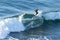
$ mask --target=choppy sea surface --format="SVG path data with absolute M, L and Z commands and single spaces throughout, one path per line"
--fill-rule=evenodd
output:
M 47 12 L 47 13 L 51 12 L 55 13 L 56 12 L 60 12 L 60 0 L 0 0 L 0 20 L 1 20 L 8 17 L 12 17 L 13 16 L 22 14 L 27 12 L 29 12 L 27 13 L 32 12 L 36 9 L 42 10 L 43 12 Z M 17 40 L 19 39 L 20 40 L 60 40 L 60 30 L 59 32 L 60 28 L 60 21 L 58 20 L 54 20 L 56 21 L 45 21 L 43 25 L 41 26 L 43 27 L 36 28 L 26 31 L 18 33 L 12 33 L 9 35 L 15 38 L 17 38 Z M 6 40 L 10 40 L 10 39 L 4 39 Z M 12 38 L 11 40 L 14 40 Z M 29 33 L 29 31 L 30 31 L 30 32 Z M 36 32 L 35 33 L 35 31 L 36 31 Z M 19 36 L 18 37 L 18 35 L 19 35 Z M 22 36 L 22 37 L 21 38 L 21 36 Z
M 19 15 L 23 13 L 31 11 L 32 12 L 36 9 L 37 9 L 48 12 L 49 11 L 60 11 L 60 0 L 48 0 L 50 1 L 46 0 L 3 0 L 5 1 L 1 0 L 0 1 L 0 18 L 4 18 L 9 17 L 16 15 Z

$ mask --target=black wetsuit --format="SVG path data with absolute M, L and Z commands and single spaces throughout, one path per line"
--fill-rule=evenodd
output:
M 35 10 L 37 16 L 38 13 L 38 9 Z

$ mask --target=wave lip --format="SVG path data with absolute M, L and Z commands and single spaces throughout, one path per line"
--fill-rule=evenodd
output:
M 46 21 L 47 20 L 53 20 L 60 19 L 60 12 L 49 12 L 51 13 L 47 13 L 43 15 Z

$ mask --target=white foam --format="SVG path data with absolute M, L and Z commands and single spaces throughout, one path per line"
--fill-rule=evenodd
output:
M 25 29 L 21 22 L 19 22 L 17 18 L 7 18 L 9 19 L 5 19 L 5 23 L 8 28 L 9 28 L 10 32 L 18 32 L 26 30 Z
M 12 32 L 18 32 L 26 30 L 25 29 L 25 28 L 22 23 L 23 22 L 21 22 L 16 18 L 7 18 L 7 19 L 0 21 L 0 39 L 2 39 L 6 38 L 6 35 L 7 37 L 9 33 Z
M 60 19 L 60 12 L 49 12 L 51 13 L 47 13 L 43 15 L 46 21 L 47 20 L 53 20 Z
M 0 39 L 3 39 L 7 37 L 10 32 L 8 27 L 4 24 L 4 21 L 0 21 Z

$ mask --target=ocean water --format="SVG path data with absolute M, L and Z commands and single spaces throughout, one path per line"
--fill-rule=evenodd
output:
M 5 18 L 7 19 L 8 17 L 11 17 L 12 18 L 13 16 L 16 17 L 17 15 L 20 15 L 24 13 L 31 13 L 34 12 L 34 10 L 38 9 L 41 10 L 45 14 L 43 15 L 45 17 L 46 20 L 48 20 L 48 19 L 50 20 L 53 19 L 54 21 L 46 21 L 46 22 L 44 22 L 43 26 L 41 26 L 40 28 L 37 28 L 37 29 L 35 28 L 36 29 L 30 30 L 30 32 L 15 33 L 16 34 L 12 33 L 10 35 L 15 38 L 15 37 L 19 39 L 22 39 L 23 40 L 25 39 L 25 40 L 30 40 L 30 39 L 32 40 L 33 39 L 34 39 L 34 37 L 37 37 L 38 39 L 35 38 L 35 40 L 60 40 L 60 31 L 59 31 L 60 30 L 60 21 L 54 20 L 54 19 L 60 19 L 60 0 L 0 0 L 0 20 L 3 20 Z M 34 35 L 40 35 L 38 37 Z M 19 34 L 19 36 L 16 35 Z M 41 32 L 40 30 L 42 30 Z M 28 38 L 26 39 L 26 37 Z M 30 35 L 33 35 L 33 36 Z M 32 36 L 32 39 L 31 39 Z M 35 31 L 37 31 L 35 32 Z M 27 34 L 25 35 L 25 34 Z M 15 36 L 14 36 L 15 35 Z M 22 36 L 22 37 L 21 36 Z M 33 37 L 34 36 L 34 37 Z
M 0 1 L 0 18 L 2 18 L 11 17 L 15 15 L 19 15 L 26 12 L 30 12 L 28 11 L 32 12 L 37 9 L 42 10 L 44 12 L 49 12 L 60 11 L 60 1 L 58 0 L 48 0 L 50 1 L 46 0 L 3 0 L 5 1 L 1 0 Z

